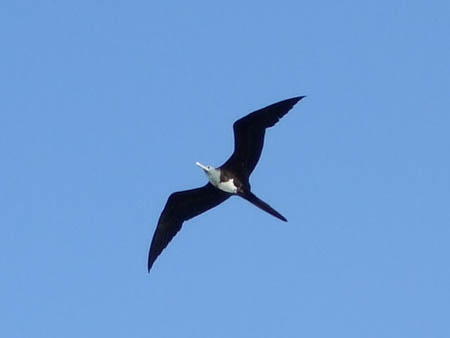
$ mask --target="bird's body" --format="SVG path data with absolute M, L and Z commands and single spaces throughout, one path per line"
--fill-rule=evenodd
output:
M 241 192 L 245 189 L 243 181 L 238 175 L 227 170 L 223 168 L 214 168 L 210 166 L 205 166 L 198 162 L 195 163 L 204 170 L 211 184 L 218 189 L 228 193 L 235 194 Z
M 230 158 L 220 167 L 205 166 L 198 162 L 196 164 L 202 168 L 208 177 L 209 181 L 205 186 L 195 189 L 173 193 L 169 197 L 159 219 L 158 224 L 151 243 L 148 261 L 148 270 L 149 272 L 157 257 L 181 228 L 183 222 L 192 218 L 218 205 L 233 195 L 240 196 L 256 206 L 281 220 L 286 221 L 286 218 L 252 193 L 249 178 L 260 157 L 264 142 L 265 130 L 273 126 L 304 96 L 299 96 L 273 104 L 249 114 L 235 122 L 233 126 L 235 139 L 235 149 Z
M 198 162 L 195 163 L 204 170 L 211 184 L 218 189 L 228 193 L 235 194 L 237 193 L 239 189 L 238 186 L 240 186 L 240 182 L 237 177 L 229 173 L 225 170 L 218 168 L 214 168 L 210 166 L 205 166 Z

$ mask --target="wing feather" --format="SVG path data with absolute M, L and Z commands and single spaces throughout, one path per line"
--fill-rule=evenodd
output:
M 149 272 L 154 262 L 168 244 L 177 233 L 181 229 L 183 222 L 201 214 L 225 201 L 231 195 L 214 187 L 209 182 L 201 188 L 177 192 L 170 195 L 160 216 L 150 247 L 148 261 L 148 270 Z
M 221 167 L 245 174 L 248 176 L 251 174 L 260 158 L 264 143 L 265 130 L 273 126 L 300 100 L 305 96 L 300 96 L 278 102 L 261 109 L 253 112 L 238 120 L 233 124 L 235 143 L 235 149 L 231 156 Z

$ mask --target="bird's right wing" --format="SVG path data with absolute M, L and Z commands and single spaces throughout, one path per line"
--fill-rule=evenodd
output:
M 216 188 L 209 183 L 200 188 L 177 192 L 171 194 L 160 216 L 157 227 L 153 236 L 149 252 L 148 263 L 148 270 L 149 272 L 155 260 L 181 228 L 184 221 L 188 220 L 218 205 L 231 196 L 229 194 Z

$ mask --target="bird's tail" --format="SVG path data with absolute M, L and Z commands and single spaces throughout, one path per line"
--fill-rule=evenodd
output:
M 242 197 L 259 208 L 278 218 L 283 221 L 287 222 L 287 219 L 265 202 L 260 199 L 251 192 L 250 191 L 242 193 L 238 195 Z

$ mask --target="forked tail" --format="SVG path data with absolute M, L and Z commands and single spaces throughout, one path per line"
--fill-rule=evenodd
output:
M 265 202 L 260 199 L 251 192 L 249 191 L 239 194 L 239 195 L 259 208 L 278 218 L 283 221 L 287 222 L 287 219 Z

